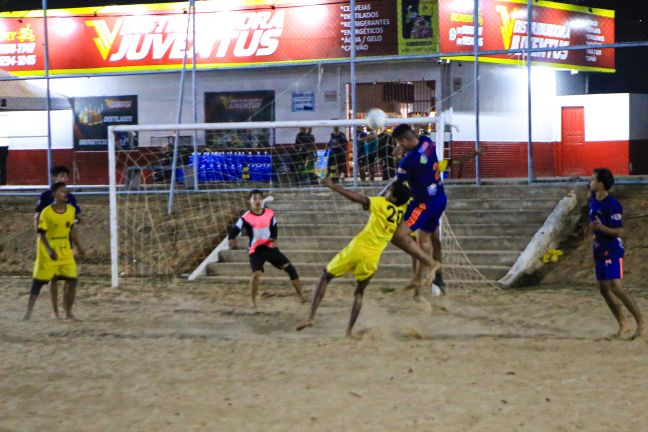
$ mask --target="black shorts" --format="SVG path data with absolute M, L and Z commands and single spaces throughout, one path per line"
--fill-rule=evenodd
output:
M 259 271 L 263 272 L 265 262 L 269 262 L 276 268 L 280 269 L 290 263 L 289 259 L 277 248 L 271 248 L 264 246 L 259 246 L 253 254 L 249 256 L 251 268 L 253 272 Z

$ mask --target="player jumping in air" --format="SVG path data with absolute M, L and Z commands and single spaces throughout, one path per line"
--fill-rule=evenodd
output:
M 249 193 L 250 210 L 242 215 L 230 230 L 228 236 L 230 249 L 237 249 L 236 238 L 242 230 L 245 230 L 250 239 L 248 252 L 252 271 L 252 276 L 250 282 L 251 297 L 254 308 L 258 307 L 256 300 L 261 274 L 264 270 L 264 265 L 267 260 L 276 268 L 286 271 L 301 301 L 305 304 L 306 300 L 302 292 L 300 280 L 297 271 L 286 256 L 277 247 L 277 237 L 278 231 L 276 218 L 273 209 L 264 208 L 264 196 L 262 191 L 254 189 Z
M 441 177 L 441 172 L 436 154 L 435 144 L 426 136 L 417 137 L 410 125 L 402 124 L 393 130 L 392 136 L 398 146 L 396 152 L 406 152 L 398 167 L 396 182 L 407 182 L 413 194 L 413 199 L 409 204 L 402 223 L 398 227 L 392 241 L 396 246 L 401 247 L 409 239 L 412 232 L 418 231 L 418 246 L 425 252 L 432 250 L 433 261 L 442 262 L 441 243 L 438 229 L 441 217 L 446 206 L 447 201 Z M 416 274 L 412 284 L 415 290 L 414 297 L 419 299 L 422 265 L 416 267 Z M 434 282 L 443 292 L 445 285 L 441 271 L 437 271 Z
M 595 264 L 595 271 L 601 293 L 617 321 L 619 328 L 616 336 L 620 337 L 631 329 L 622 311 L 623 304 L 629 310 L 636 322 L 636 330 L 632 339 L 639 337 L 645 329 L 645 324 L 635 299 L 622 285 L 624 248 L 620 237 L 623 233 L 622 222 L 622 206 L 609 192 L 614 183 L 614 178 L 610 170 L 606 168 L 599 168 L 594 170 L 590 184 L 591 194 L 589 210 L 590 226 L 594 233 L 593 252 Z
M 34 267 L 32 287 L 24 320 L 30 319 L 36 301 L 42 287 L 50 282 L 55 277 L 67 281 L 64 290 L 64 309 L 66 318 L 75 320 L 72 310 L 76 294 L 77 278 L 77 268 L 71 245 L 73 243 L 81 257 L 85 254 L 76 234 L 74 227 L 76 212 L 74 205 L 67 204 L 68 192 L 65 183 L 59 182 L 52 185 L 51 192 L 54 198 L 54 203 L 44 208 L 39 214 L 38 229 L 37 256 Z
M 409 189 L 401 183 L 395 183 L 389 188 L 384 196 L 369 197 L 346 189 L 336 184 L 329 178 L 324 178 L 322 183 L 351 201 L 361 204 L 364 209 L 370 211 L 370 217 L 362 231 L 341 251 L 329 262 L 324 273 L 321 277 L 314 293 L 310 313 L 308 319 L 298 326 L 298 330 L 313 326 L 315 315 L 319 305 L 324 296 L 327 285 L 334 278 L 352 272 L 357 282 L 351 314 L 346 332 L 346 336 L 351 336 L 353 327 L 361 310 L 364 291 L 373 275 L 377 269 L 382 252 L 391 240 L 393 235 L 402 219 L 406 209 L 406 204 L 411 196 Z M 428 267 L 435 271 L 440 268 L 440 264 L 435 262 L 420 251 L 421 258 Z M 415 246 L 414 240 L 408 240 Z

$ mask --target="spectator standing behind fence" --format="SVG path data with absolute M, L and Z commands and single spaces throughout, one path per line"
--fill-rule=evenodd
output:
M 379 143 L 378 138 L 375 132 L 371 129 L 367 129 L 365 133 L 363 144 L 363 159 L 365 168 L 362 172 L 366 171 L 367 174 L 370 181 L 374 179 L 376 169 L 376 165 L 378 153 L 378 147 Z M 362 180 L 364 180 L 364 176 L 362 176 Z
M 308 184 L 312 183 L 313 178 L 315 151 L 315 139 L 311 128 L 300 128 L 300 131 L 297 135 L 295 141 L 295 151 L 293 154 L 293 168 L 298 176 L 298 182 Z
M 378 162 L 381 167 L 383 179 L 392 179 L 396 174 L 397 160 L 393 155 L 395 147 L 391 134 L 384 130 L 378 135 Z
M 330 136 L 328 144 L 329 155 L 328 162 L 328 174 L 336 183 L 342 176 L 342 174 L 346 175 L 347 165 L 347 152 L 348 140 L 345 134 L 339 130 L 339 127 L 335 126 Z

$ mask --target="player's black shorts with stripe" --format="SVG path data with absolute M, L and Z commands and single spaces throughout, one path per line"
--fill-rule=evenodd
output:
M 253 272 L 259 271 L 263 272 L 265 262 L 269 262 L 276 268 L 280 269 L 290 263 L 289 259 L 277 248 L 270 248 L 266 246 L 259 246 L 252 255 L 249 256 L 251 268 Z

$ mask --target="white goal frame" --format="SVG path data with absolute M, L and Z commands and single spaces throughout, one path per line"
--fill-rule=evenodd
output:
M 266 129 L 316 127 L 352 127 L 351 137 L 355 137 L 355 127 L 367 125 L 366 119 L 343 119 L 339 120 L 314 120 L 292 121 L 254 122 L 210 123 L 162 124 L 134 125 L 116 125 L 108 127 L 109 209 L 111 264 L 111 287 L 119 287 L 119 249 L 117 198 L 116 156 L 116 147 L 115 132 L 138 132 L 169 131 L 176 132 L 176 136 L 182 131 L 214 130 L 225 129 Z M 455 125 L 444 121 L 443 115 L 439 114 L 434 117 L 386 118 L 385 126 L 398 124 L 421 125 L 437 124 L 436 143 L 443 143 L 445 124 L 458 130 Z M 439 160 L 443 159 L 443 146 L 437 148 L 437 153 Z M 357 152 L 354 152 L 354 165 L 357 165 Z M 178 142 L 176 139 L 174 147 L 174 154 L 177 150 Z M 175 187 L 172 182 L 171 188 Z

